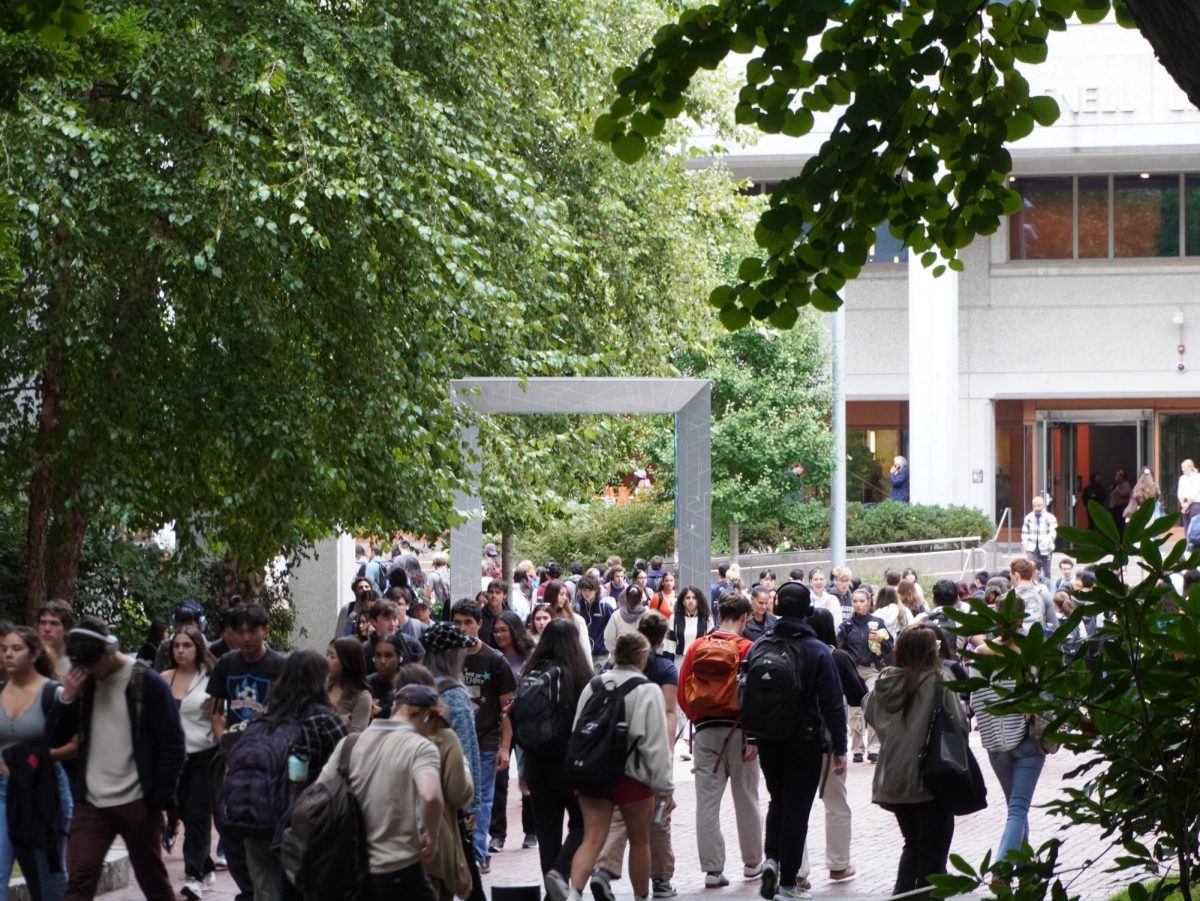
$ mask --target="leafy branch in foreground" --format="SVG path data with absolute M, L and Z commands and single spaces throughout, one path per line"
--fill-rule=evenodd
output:
M 1131 886 L 1130 898 L 1158 900 L 1176 891 L 1188 901 L 1200 854 L 1197 838 L 1200 822 L 1200 697 L 1194 689 L 1200 679 L 1200 591 L 1178 592 L 1172 582 L 1200 561 L 1168 536 L 1174 517 L 1153 518 L 1152 505 L 1143 505 L 1120 534 L 1109 512 L 1092 502 L 1088 512 L 1098 531 L 1062 528 L 1059 534 L 1072 544 L 1078 563 L 1095 565 L 1096 590 L 1076 596 L 1076 608 L 1052 634 L 1019 632 L 1022 612 L 1012 594 L 994 610 L 974 601 L 970 613 L 956 615 L 956 633 L 988 636 L 993 655 L 976 654 L 973 674 L 962 687 L 980 687 L 991 679 L 1003 703 L 996 709 L 1042 715 L 1077 762 L 1067 779 L 1085 778 L 1081 787 L 1066 787 L 1043 806 L 1074 824 L 1097 826 L 1116 854 L 1110 872 L 1161 878 L 1150 886 Z M 961 875 L 938 879 L 940 895 L 962 891 L 966 879 L 979 884 L 986 872 L 1015 880 L 1014 898 L 1067 898 L 1060 878 L 1053 881 L 1057 847 L 1044 847 L 1015 861 L 987 862 L 978 872 L 959 866 Z M 1077 651 L 1064 653 L 1063 644 L 1085 622 L 1095 627 Z
M 973 0 L 819 0 L 791 3 L 726 0 L 689 8 L 658 31 L 635 65 L 614 72 L 617 98 L 595 123 L 594 134 L 626 162 L 637 161 L 662 131 L 667 120 L 680 116 L 699 69 L 715 69 L 731 53 L 750 55 L 735 111 L 736 122 L 796 138 L 810 133 L 824 114 L 837 114 L 827 138 L 799 175 L 780 182 L 754 234 L 762 255 L 745 257 L 735 283 L 716 288 L 709 299 L 731 331 L 756 319 L 791 328 L 806 303 L 828 312 L 840 306 L 842 289 L 866 264 L 877 227 L 884 224 L 930 267 L 962 269 L 957 253 L 980 235 L 995 233 L 1003 217 L 1019 211 L 1021 199 L 1005 182 L 1013 164 L 1006 145 L 1057 119 L 1060 109 L 1050 96 L 1033 96 L 1017 65 L 1044 62 L 1049 32 L 1065 30 L 1069 18 L 1098 23 L 1115 8 L 1120 23 L 1133 24 L 1121 0 L 1047 0 L 1004 3 Z

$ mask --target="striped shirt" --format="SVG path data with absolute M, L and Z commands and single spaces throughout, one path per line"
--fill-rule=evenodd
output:
M 971 706 L 976 716 L 978 729 L 983 747 L 990 752 L 999 752 L 1010 751 L 1017 747 L 1026 736 L 1027 730 L 1026 722 L 1023 714 L 1017 711 L 1000 715 L 991 713 L 988 709 L 999 703 L 1000 700 L 993 686 L 989 686 L 973 691 L 971 695 Z M 1014 683 L 1010 681 L 998 683 L 1007 688 L 1011 688 Z

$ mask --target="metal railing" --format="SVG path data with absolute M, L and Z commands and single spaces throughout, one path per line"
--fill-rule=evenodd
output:
M 1010 530 L 1012 526 L 1012 514 L 1011 507 L 1006 507 L 1002 513 L 995 533 L 991 542 L 991 554 L 989 572 L 996 570 L 997 551 L 1000 535 L 1004 528 L 1007 521 Z

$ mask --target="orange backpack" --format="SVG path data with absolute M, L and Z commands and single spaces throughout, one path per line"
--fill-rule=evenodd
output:
M 694 719 L 708 719 L 713 718 L 736 719 L 741 715 L 737 692 L 738 674 L 741 658 L 739 637 L 733 636 L 708 635 L 697 640 L 688 676 L 684 685 L 684 699 L 686 708 Z

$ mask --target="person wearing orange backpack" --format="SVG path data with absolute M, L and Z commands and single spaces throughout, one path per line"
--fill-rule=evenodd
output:
M 678 704 L 695 724 L 694 765 L 696 802 L 696 836 L 701 867 L 705 870 L 705 887 L 716 888 L 730 884 L 724 873 L 725 847 L 720 824 L 721 808 L 727 782 L 731 784 L 745 879 L 756 879 L 763 871 L 763 832 L 758 800 L 759 768 L 756 749 L 741 728 L 737 684 L 739 668 L 754 642 L 741 635 L 751 614 L 751 602 L 743 593 L 722 594 L 718 604 L 719 628 L 689 645 L 679 674 Z

